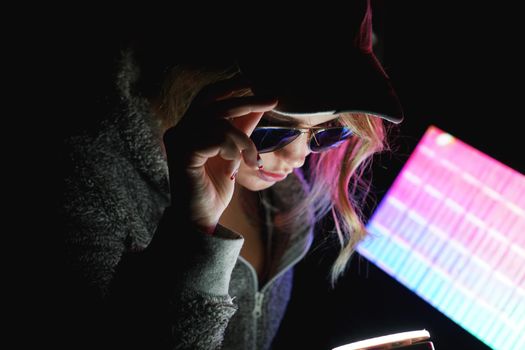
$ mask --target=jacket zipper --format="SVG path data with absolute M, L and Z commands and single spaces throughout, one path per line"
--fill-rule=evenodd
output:
M 255 297 L 255 306 L 253 312 L 255 318 L 259 318 L 262 314 L 262 306 L 264 297 L 264 293 L 260 292 L 256 292 Z
M 262 307 L 264 298 L 264 294 L 265 290 L 269 288 L 274 281 L 287 271 L 289 266 L 294 265 L 299 261 L 306 255 L 307 251 L 306 250 L 288 264 L 278 273 L 269 280 L 263 287 L 259 292 L 258 278 L 255 270 L 248 261 L 241 256 L 238 258 L 243 261 L 248 267 L 252 274 L 254 278 L 255 290 L 256 290 L 255 297 L 255 306 L 253 310 L 253 314 L 258 318 L 262 315 Z
M 255 305 L 253 310 L 254 320 L 254 329 L 255 341 L 257 344 L 257 336 L 258 320 L 262 315 L 262 309 L 264 298 L 264 293 L 267 288 L 278 278 L 288 270 L 289 266 L 296 264 L 300 260 L 305 256 L 308 250 L 305 250 L 297 257 L 288 264 L 278 273 L 274 276 L 259 290 L 258 276 L 255 270 L 251 264 L 245 259 L 241 256 L 237 257 L 241 260 L 247 265 L 252 274 L 256 291 L 255 296 Z

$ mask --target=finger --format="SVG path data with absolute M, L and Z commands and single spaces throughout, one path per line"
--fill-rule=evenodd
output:
M 250 86 L 246 79 L 240 75 L 236 75 L 236 76 L 230 79 L 222 80 L 208 85 L 203 88 L 197 95 L 193 100 L 193 104 L 200 105 L 204 105 L 216 100 L 226 97 L 230 95 L 234 92 L 240 90 L 250 88 Z
M 184 166 L 190 168 L 198 168 L 203 166 L 209 159 L 218 155 L 227 160 L 241 159 L 241 151 L 247 165 L 258 168 L 257 157 L 257 150 L 252 140 L 242 131 L 233 126 L 228 120 L 218 120 L 212 130 L 193 139 L 192 147 L 186 149 L 183 148 L 185 144 L 184 140 L 188 140 L 187 132 L 181 133 L 175 127 L 167 130 L 164 135 L 164 142 L 168 157 L 173 159 L 180 158 L 185 163 Z
M 239 155 L 234 159 L 228 161 L 224 175 L 232 177 L 231 176 L 239 169 L 241 161 L 241 155 L 238 151 L 237 155 Z
M 240 158 L 240 151 L 232 140 L 225 137 L 223 142 L 219 144 L 212 144 L 194 151 L 191 156 L 188 163 L 185 166 L 189 169 L 199 168 L 213 164 L 217 167 L 225 168 L 223 163 L 225 161 L 232 161 Z M 224 171 L 226 175 L 230 168 L 228 165 Z
M 244 133 L 248 136 L 250 136 L 264 114 L 264 112 L 253 112 L 243 116 L 235 118 L 229 119 L 230 123 L 236 128 Z
M 246 164 L 251 167 L 255 169 L 259 168 L 258 156 L 258 152 L 256 147 L 252 140 L 242 131 L 238 129 L 231 125 L 231 130 L 228 135 L 233 140 L 240 151 L 243 158 Z
M 240 160 L 241 158 L 241 150 L 238 146 L 238 141 L 234 139 L 235 138 L 230 135 L 228 135 L 225 139 L 225 140 L 220 146 L 219 156 L 225 160 L 231 160 L 229 161 Z
M 246 97 L 239 97 L 231 98 L 215 102 L 212 107 L 211 114 L 220 118 L 233 118 L 242 116 L 256 112 L 266 112 L 272 109 L 277 105 L 278 101 L 277 99 L 273 98 L 254 96 L 248 96 Z
M 225 130 L 223 138 L 219 145 L 215 144 L 214 146 L 207 147 L 202 149 L 197 152 L 202 158 L 198 162 L 194 163 L 197 166 L 201 166 L 205 163 L 207 158 L 214 156 L 218 153 L 224 160 L 237 160 L 242 156 L 247 165 L 257 170 L 259 166 L 258 159 L 258 152 L 254 143 L 243 131 L 239 130 L 227 122 L 224 122 L 228 125 L 224 125 Z M 219 152 L 215 147 L 220 148 Z
M 240 156 L 238 159 L 225 161 L 218 155 L 215 157 L 211 158 L 206 162 L 205 166 L 210 175 L 210 176 L 214 176 L 211 174 L 216 174 L 216 169 L 220 169 L 221 173 L 220 172 L 220 177 L 224 178 L 229 177 L 232 181 L 237 173 L 240 166 L 241 160 Z

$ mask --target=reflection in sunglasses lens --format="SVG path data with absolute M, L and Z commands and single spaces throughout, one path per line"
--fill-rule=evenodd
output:
M 255 129 L 251 136 L 252 140 L 258 149 L 259 153 L 270 152 L 285 146 L 294 140 L 300 135 L 300 131 L 295 129 L 275 128 L 259 128 Z
M 310 147 L 312 151 L 317 152 L 326 150 L 337 147 L 351 137 L 352 133 L 350 129 L 346 127 L 342 127 L 340 128 L 332 128 L 323 130 L 316 133 L 312 136 L 310 143 Z

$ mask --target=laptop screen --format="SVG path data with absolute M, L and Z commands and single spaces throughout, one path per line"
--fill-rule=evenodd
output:
M 525 349 L 525 176 L 477 150 L 438 128 L 430 126 L 366 225 L 370 236 L 358 246 L 358 252 L 472 334 L 494 349 Z

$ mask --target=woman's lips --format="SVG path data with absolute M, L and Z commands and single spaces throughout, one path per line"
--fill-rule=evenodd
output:
M 257 171 L 257 173 L 259 177 L 265 181 L 269 182 L 273 182 L 280 181 L 286 178 L 288 174 L 278 174 L 265 171 L 261 169 Z

